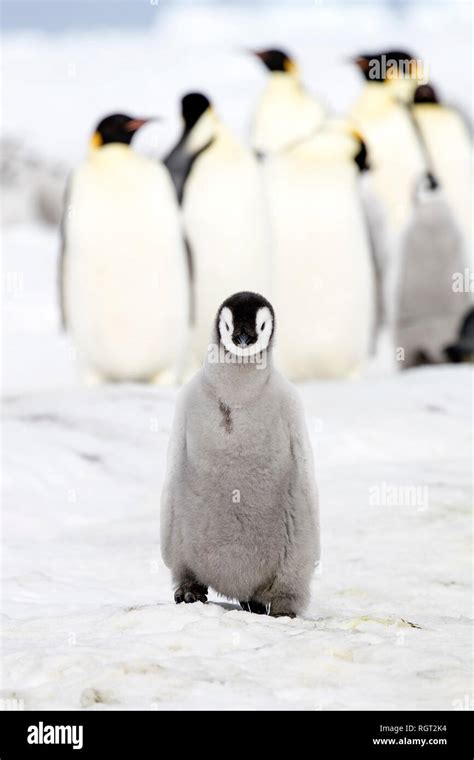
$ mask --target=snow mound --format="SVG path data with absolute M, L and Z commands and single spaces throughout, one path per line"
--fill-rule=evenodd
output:
M 312 602 L 303 619 L 274 619 L 242 612 L 234 602 L 211 596 L 208 605 L 174 605 L 169 575 L 159 556 L 159 496 L 174 405 L 174 392 L 138 386 L 67 390 L 6 398 L 4 406 L 4 575 L 3 602 L 4 664 L 2 696 L 22 698 L 26 709 L 440 709 L 452 709 L 464 702 L 470 686 L 467 664 L 471 654 L 470 535 L 470 422 L 472 375 L 467 367 L 436 367 L 358 383 L 312 383 L 301 387 L 315 452 L 322 513 L 323 564 L 314 579 Z

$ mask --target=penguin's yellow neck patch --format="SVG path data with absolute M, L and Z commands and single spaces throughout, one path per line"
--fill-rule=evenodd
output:
M 358 141 L 363 142 L 364 139 L 360 131 L 353 127 L 350 127 L 348 131 L 350 132 L 348 133 Z
M 102 146 L 103 142 L 102 138 L 99 132 L 95 132 L 92 136 L 90 141 L 90 145 L 91 149 L 97 149 Z
M 284 64 L 284 70 L 288 73 L 297 76 L 298 72 L 298 69 L 296 64 L 293 60 L 289 59 L 285 59 Z

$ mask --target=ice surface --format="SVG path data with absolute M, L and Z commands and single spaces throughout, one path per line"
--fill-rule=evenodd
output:
M 470 416 L 471 373 L 467 368 L 440 367 L 352 384 L 314 383 L 301 387 L 315 451 L 321 500 L 323 551 L 322 571 L 314 577 L 312 602 L 303 619 L 275 619 L 248 614 L 214 596 L 209 604 L 174 605 L 169 576 L 159 556 L 159 494 L 173 409 L 174 392 L 135 386 L 32 394 L 6 400 L 4 412 L 4 666 L 3 695 L 24 698 L 25 708 L 244 709 L 452 709 L 470 690 L 471 627 Z M 418 504 L 390 506 L 383 489 L 418 487 Z
M 55 234 L 36 225 L 12 229 L 4 238 L 7 284 L 4 331 L 5 392 L 3 450 L 3 596 L 4 660 L 2 697 L 18 696 L 27 708 L 196 708 L 249 709 L 450 708 L 465 704 L 470 689 L 471 641 L 471 529 L 472 375 L 469 367 L 438 367 L 345 383 L 309 383 L 301 387 L 315 453 L 322 511 L 323 564 L 314 579 L 312 602 L 303 619 L 274 619 L 252 615 L 214 596 L 208 605 L 173 605 L 169 574 L 159 555 L 159 496 L 173 411 L 174 391 L 139 386 L 81 389 L 75 378 L 73 355 L 58 330 L 54 298 Z M 407 487 L 416 499 L 403 502 Z

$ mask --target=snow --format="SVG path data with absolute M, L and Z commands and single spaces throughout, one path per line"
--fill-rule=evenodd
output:
M 5 271 L 25 275 L 10 278 L 5 300 L 4 339 L 5 384 L 3 454 L 3 604 L 4 648 L 2 698 L 22 698 L 26 709 L 91 709 L 452 709 L 470 694 L 471 622 L 471 462 L 472 376 L 469 367 L 448 366 L 368 378 L 353 383 L 311 383 L 300 386 L 315 452 L 322 513 L 323 562 L 314 579 L 312 602 L 304 617 L 296 620 L 261 617 L 241 611 L 235 603 L 212 596 L 208 605 L 174 605 L 168 572 L 159 555 L 159 496 L 176 391 L 143 386 L 80 387 L 75 380 L 73 354 L 58 332 L 54 301 L 55 233 L 33 225 L 11 229 L 4 237 Z
M 159 555 L 159 497 L 176 391 L 143 386 L 84 388 L 78 382 L 73 348 L 59 330 L 55 292 L 58 231 L 35 223 L 24 213 L 3 232 L 3 459 L 2 588 L 3 668 L 0 698 L 23 698 L 25 708 L 64 709 L 451 709 L 470 703 L 471 628 L 472 372 L 467 366 L 432 367 L 399 374 L 379 372 L 350 383 L 310 383 L 300 386 L 314 448 L 321 502 L 323 561 L 314 578 L 311 603 L 302 619 L 275 619 L 243 613 L 234 602 L 211 595 L 209 604 L 174 605 L 169 575 Z M 177 135 L 176 95 L 195 86 L 213 93 L 224 116 L 243 136 L 265 77 L 252 60 L 243 61 L 236 48 L 281 44 L 283 28 L 288 48 L 298 52 L 309 85 L 342 111 L 357 96 L 357 80 L 342 61 L 343 56 L 376 43 L 414 48 L 429 59 L 445 94 L 467 105 L 471 35 L 468 4 L 451 5 L 448 12 L 428 6 L 389 19 L 368 6 L 344 8 L 344 25 L 330 8 L 316 5 L 310 12 L 282 7 L 209 9 L 202 6 L 165 14 L 144 36 L 136 32 L 48 37 L 35 34 L 6 35 L 3 46 L 4 132 L 23 140 L 39 155 L 61 163 L 80 161 L 88 132 L 99 114 L 127 105 L 136 113 L 162 112 L 168 120 L 137 147 L 161 152 Z M 325 70 L 331 75 L 311 78 L 310 73 Z M 145 78 L 137 88 L 137 71 Z
M 159 555 L 159 496 L 175 392 L 135 386 L 33 394 L 6 400 L 4 411 L 4 550 L 5 576 L 3 618 L 5 637 L 3 693 L 23 698 L 26 708 L 239 709 L 449 709 L 470 690 L 467 664 L 471 655 L 470 532 L 470 370 L 449 367 L 408 372 L 404 375 L 351 384 L 315 383 L 301 387 L 315 450 L 322 509 L 323 565 L 314 578 L 312 603 L 302 619 L 276 619 L 251 615 L 212 596 L 209 605 L 174 605 L 168 572 Z M 413 506 L 374 504 L 373 491 L 385 487 L 425 487 L 429 496 Z

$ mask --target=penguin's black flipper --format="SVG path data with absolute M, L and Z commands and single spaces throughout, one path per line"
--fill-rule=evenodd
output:
M 60 315 L 60 324 L 63 331 L 67 331 L 67 324 L 65 304 L 64 283 L 64 268 L 66 252 L 66 222 L 69 211 L 70 188 L 71 182 L 69 178 L 65 188 L 64 196 L 63 211 L 60 226 L 60 247 L 58 263 L 57 283 L 58 291 L 58 299 Z
M 189 310 L 189 322 L 192 327 L 195 323 L 195 315 L 196 311 L 195 304 L 194 271 L 194 260 L 191 246 L 188 238 L 185 234 L 183 238 L 186 254 L 186 261 L 188 273 Z
M 174 184 L 179 204 L 181 205 L 183 200 L 185 184 L 193 165 L 196 160 L 204 151 L 208 149 L 215 139 L 211 138 L 204 146 L 194 153 L 188 152 L 186 148 L 187 134 L 185 134 L 167 156 L 163 160 L 164 165 L 167 167 Z
M 463 122 L 470 139 L 471 139 L 471 143 L 474 139 L 474 126 L 469 112 L 457 104 L 449 104 L 449 108 L 454 111 L 459 115 Z

